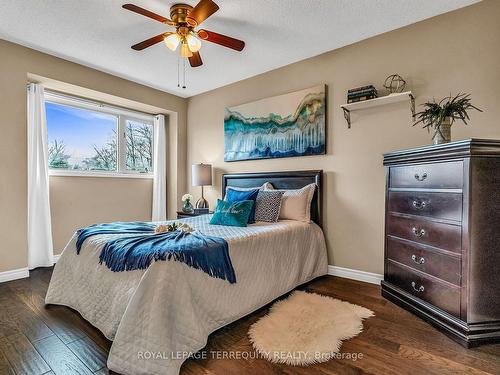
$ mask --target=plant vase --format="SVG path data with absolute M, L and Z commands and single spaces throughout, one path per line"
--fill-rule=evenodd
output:
M 437 127 L 433 137 L 433 141 L 435 145 L 447 143 L 451 142 L 451 128 L 453 121 L 454 120 L 450 117 L 446 117 L 443 121 L 440 126 Z
M 194 208 L 190 201 L 191 200 L 185 200 L 183 205 L 182 210 L 185 213 L 192 213 L 194 212 Z

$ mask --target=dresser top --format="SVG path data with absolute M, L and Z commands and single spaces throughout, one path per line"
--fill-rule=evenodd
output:
M 432 145 L 409 149 L 395 151 L 384 154 L 384 165 L 399 164 L 403 162 L 421 162 L 441 160 L 460 159 L 471 157 L 500 157 L 500 140 L 488 139 L 479 139 L 474 138 L 437 145 Z

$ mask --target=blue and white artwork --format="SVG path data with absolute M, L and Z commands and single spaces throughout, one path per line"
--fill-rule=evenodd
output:
M 325 84 L 314 87 L 225 109 L 224 126 L 225 148 L 224 161 L 230 161 L 289 157 L 325 154 L 325 117 L 326 113 Z

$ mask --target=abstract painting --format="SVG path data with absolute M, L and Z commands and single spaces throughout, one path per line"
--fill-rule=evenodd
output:
M 325 127 L 326 105 L 325 97 L 326 85 L 320 85 L 314 87 L 229 108 L 225 109 L 224 124 L 224 136 L 225 146 L 224 161 L 230 161 L 289 157 L 325 154 Z

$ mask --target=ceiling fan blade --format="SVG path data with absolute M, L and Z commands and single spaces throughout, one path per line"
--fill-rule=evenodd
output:
M 186 21 L 190 26 L 195 27 L 201 24 L 205 20 L 218 10 L 219 10 L 219 6 L 211 0 L 201 0 L 191 11 L 186 18 Z
M 223 46 L 229 48 L 239 51 L 242 51 L 245 46 L 245 42 L 234 38 L 203 29 L 198 30 L 198 35 L 202 40 L 206 40 Z
M 173 33 L 163 33 L 161 34 L 153 37 L 141 42 L 134 45 L 131 48 L 135 50 L 139 51 L 158 43 L 164 40 L 164 38 Z
M 199 52 L 193 52 L 193 54 L 190 58 L 189 56 L 189 62 L 192 68 L 193 67 L 198 67 L 202 65 L 203 63 L 200 55 Z
M 148 17 L 165 24 L 171 25 L 175 25 L 175 23 L 169 19 L 152 12 L 140 7 L 133 4 L 125 4 L 121 7 L 128 10 L 142 15 Z

